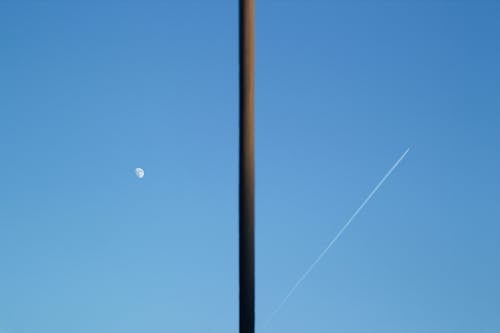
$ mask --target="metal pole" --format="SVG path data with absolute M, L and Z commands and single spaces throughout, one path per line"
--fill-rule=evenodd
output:
M 240 288 L 239 333 L 254 333 L 255 321 L 255 271 L 254 224 L 254 38 L 254 0 L 240 0 L 239 7 L 239 70 L 240 74 L 239 91 L 240 98 L 239 105 L 240 110 L 239 165 L 239 284 Z

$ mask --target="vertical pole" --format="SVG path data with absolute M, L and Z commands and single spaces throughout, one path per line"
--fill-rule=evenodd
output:
M 254 0 L 240 0 L 239 9 L 239 98 L 240 117 L 239 122 L 240 131 L 239 144 L 239 284 L 240 288 L 239 333 L 254 333 L 255 321 L 255 276 L 254 219 Z

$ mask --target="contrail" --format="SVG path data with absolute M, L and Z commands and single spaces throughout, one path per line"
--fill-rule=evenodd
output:
M 408 148 L 395 163 L 384 176 L 366 198 L 336 235 L 330 242 L 327 246 L 320 254 L 316 259 L 303 274 L 293 286 L 283 300 L 279 305 L 273 312 L 268 320 L 265 324 L 266 328 L 272 320 L 285 304 L 299 286 L 319 262 L 337 240 L 351 223 L 372 197 L 378 190 L 386 180 L 392 173 L 409 152 L 410 148 Z

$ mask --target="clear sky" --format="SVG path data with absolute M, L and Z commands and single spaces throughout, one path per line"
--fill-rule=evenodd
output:
M 500 214 L 498 209 L 500 180 L 500 3 L 496 1 L 268 1 L 257 1 L 256 86 L 256 261 L 256 312 L 258 332 L 321 333 L 500 332 Z M 0 180 L 0 333 L 36 333 L 237 332 L 237 103 L 237 1 L 22 1 L 0 0 L 0 158 L 3 175 Z M 298 278 L 336 234 L 395 161 L 409 146 L 412 150 L 264 331 L 263 324 Z M 137 179 L 134 168 L 144 167 L 145 178 Z

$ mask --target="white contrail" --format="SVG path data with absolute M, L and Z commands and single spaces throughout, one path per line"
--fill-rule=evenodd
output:
M 358 214 L 368 202 L 386 180 L 400 163 L 404 158 L 411 148 L 408 148 L 395 163 L 384 176 L 370 193 L 359 207 L 340 230 L 327 246 L 320 254 L 293 286 L 283 300 L 279 305 L 273 312 L 268 320 L 265 325 L 266 328 L 272 320 L 285 304 L 298 287 L 320 261 L 323 257 L 351 223 Z

